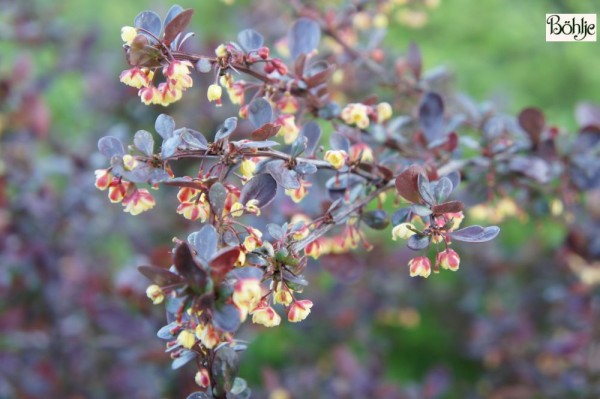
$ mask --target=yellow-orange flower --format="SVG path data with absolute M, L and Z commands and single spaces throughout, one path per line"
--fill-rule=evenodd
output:
M 137 215 L 148 210 L 153 208 L 155 205 L 155 201 L 151 194 L 145 189 L 135 189 L 134 191 L 128 194 L 123 198 L 122 203 L 124 207 L 124 212 L 128 212 L 132 215 Z
M 182 346 L 187 349 L 191 349 L 194 345 L 196 341 L 196 338 L 194 334 L 191 330 L 182 330 L 177 337 L 177 342 Z
M 254 172 L 256 169 L 256 163 L 249 159 L 245 159 L 241 162 L 240 167 L 240 172 L 245 178 L 249 179 L 253 176 Z
M 377 120 L 380 124 L 381 123 L 390 119 L 391 118 L 393 113 L 392 108 L 390 104 L 386 102 L 383 102 L 378 104 L 376 108 L 377 114 Z
M 299 322 L 307 318 L 311 311 L 313 305 L 312 301 L 308 300 L 293 301 L 295 302 L 291 306 L 288 312 L 288 320 L 291 322 Z
M 137 35 L 137 29 L 133 27 L 129 26 L 125 26 L 121 28 L 121 38 L 125 44 L 130 45 L 133 40 Z
M 244 321 L 248 313 L 256 308 L 260 301 L 262 294 L 262 290 L 260 282 L 258 279 L 244 279 L 237 282 L 234 287 L 234 292 L 232 296 L 233 301 L 240 311 L 240 319 Z
M 278 282 L 276 286 L 274 291 L 273 300 L 274 304 L 281 304 L 285 306 L 289 306 L 293 299 L 289 289 L 281 282 Z
M 147 297 L 152 300 L 153 304 L 159 304 L 163 302 L 164 298 L 164 293 L 160 286 L 154 284 L 149 286 L 148 285 L 146 292 Z
M 361 129 L 366 129 L 369 125 L 369 119 L 368 115 L 369 107 L 363 104 L 359 103 L 351 103 L 346 106 L 342 111 L 340 116 L 344 122 L 350 125 L 355 125 Z
M 207 97 L 209 101 L 214 102 L 216 101 L 218 106 L 222 96 L 222 87 L 216 84 L 211 84 L 208 89 L 207 92 Z
M 345 166 L 345 164 L 347 156 L 346 152 L 342 150 L 330 150 L 325 153 L 324 159 L 331 164 L 334 168 L 339 170 Z
M 392 238 L 395 242 L 398 238 L 404 239 L 408 239 L 413 235 L 417 233 L 410 229 L 415 229 L 415 226 L 411 223 L 401 223 L 393 228 L 392 231 Z
M 459 269 L 460 262 L 460 258 L 458 254 L 453 250 L 449 248 L 445 250 L 438 253 L 437 257 L 437 261 L 439 265 L 443 268 L 448 270 L 455 271 Z
M 275 311 L 272 307 L 268 306 L 265 302 L 261 302 L 258 307 L 251 312 L 252 316 L 252 322 L 256 324 L 260 324 L 266 327 L 272 327 L 277 326 L 281 323 L 281 318 Z
M 300 180 L 300 187 L 296 189 L 287 189 L 285 190 L 285 194 L 291 198 L 295 203 L 297 203 L 301 202 L 304 197 L 308 194 L 308 192 L 307 188 L 311 186 L 311 184 L 310 183 L 303 180 Z
M 426 278 L 431 274 L 431 263 L 429 259 L 425 256 L 422 256 L 411 259 L 409 262 L 409 273 L 411 277 L 420 276 Z
M 285 143 L 290 144 L 294 142 L 297 138 L 299 134 L 299 129 L 295 122 L 295 115 L 286 114 L 280 116 L 277 120 L 277 124 L 281 126 L 280 130 L 278 131 L 277 135 L 283 137 Z
M 144 68 L 136 67 L 122 71 L 118 79 L 123 83 L 129 86 L 139 89 L 143 87 L 149 87 L 152 81 L 154 74 L 151 70 Z

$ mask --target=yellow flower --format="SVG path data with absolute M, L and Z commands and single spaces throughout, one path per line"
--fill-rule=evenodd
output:
M 252 199 L 247 202 L 245 206 L 247 212 L 256 215 L 256 216 L 260 216 L 260 208 L 258 207 L 259 203 L 260 202 L 256 199 Z
M 138 164 L 137 160 L 131 155 L 127 154 L 122 157 L 125 170 L 130 171 L 134 169 Z
M 294 302 L 290 308 L 288 312 L 288 320 L 291 322 L 299 322 L 307 318 L 311 311 L 313 305 L 312 301 L 308 300 L 300 300 Z
M 198 201 L 199 202 L 184 202 L 180 204 L 177 208 L 176 212 L 181 215 L 185 218 L 189 220 L 194 221 L 199 219 L 203 224 L 207 220 L 210 213 L 210 208 L 209 204 Z
M 408 265 L 409 267 L 409 273 L 411 277 L 420 276 L 426 278 L 431 274 L 431 263 L 429 259 L 424 256 L 420 256 L 410 260 Z
M 373 162 L 374 157 L 373 156 L 373 152 L 371 148 L 367 144 L 363 143 L 358 143 L 351 146 L 349 157 L 352 162 L 359 161 L 363 163 L 369 163 Z
M 224 57 L 228 54 L 227 49 L 227 48 L 224 44 L 220 44 L 215 50 L 215 55 L 216 53 L 217 57 Z
M 177 342 L 182 346 L 187 349 L 191 349 L 194 345 L 196 341 L 196 338 L 194 334 L 191 330 L 182 330 L 177 337 Z
M 256 168 L 256 163 L 249 159 L 245 159 L 241 162 L 240 167 L 240 172 L 245 178 L 249 179 L 254 176 L 253 175 Z
M 261 300 L 262 292 L 260 281 L 257 279 L 244 279 L 237 282 L 234 287 L 234 292 L 232 296 L 233 301 L 240 311 L 240 318 L 243 322 L 249 312 L 255 309 Z
M 298 136 L 300 131 L 298 127 L 295 123 L 295 119 L 294 115 L 287 114 L 285 115 L 281 115 L 278 119 L 278 123 L 281 127 L 277 134 L 279 136 L 283 136 L 285 144 L 291 144 L 296 140 Z
M 390 104 L 386 102 L 383 102 L 378 104 L 376 108 L 377 114 L 377 120 L 380 124 L 381 123 L 390 119 L 391 118 L 393 113 L 392 108 Z
M 143 87 L 147 87 L 151 84 L 154 74 L 155 73 L 145 68 L 134 67 L 134 68 L 129 69 L 122 71 L 119 77 L 120 82 L 124 83 L 126 85 L 139 89 Z
M 313 259 L 317 259 L 321 254 L 321 244 L 319 239 L 318 239 L 309 243 L 305 248 L 305 254 L 308 256 L 312 257 Z
M 351 103 L 346 106 L 342 111 L 340 116 L 344 122 L 350 125 L 355 125 L 361 129 L 366 129 L 369 125 L 369 119 L 368 115 L 369 107 L 363 104 L 359 103 Z
M 152 300 L 153 304 L 159 304 L 163 302 L 164 298 L 164 294 L 160 286 L 154 284 L 147 287 L 146 293 L 147 297 Z
M 243 244 L 244 248 L 247 252 L 251 252 L 255 250 L 258 246 L 262 245 L 262 243 L 256 237 L 252 235 L 248 235 L 244 240 Z
M 300 187 L 297 189 L 287 189 L 285 190 L 285 194 L 291 198 L 295 203 L 298 203 L 302 201 L 302 200 L 308 193 L 307 187 L 311 187 L 311 184 L 303 180 L 300 180 Z
M 255 309 L 252 313 L 252 322 L 256 324 L 260 324 L 266 327 L 272 327 L 277 326 L 281 323 L 281 318 L 275 311 L 272 307 L 267 306 L 264 303 L 264 306 L 259 307 Z
M 121 38 L 125 44 L 130 45 L 133 40 L 137 35 L 137 29 L 133 27 L 129 26 L 125 26 L 121 28 Z
M 240 217 L 242 216 L 244 211 L 244 207 L 241 203 L 237 202 L 235 202 L 232 206 L 230 212 L 231 216 L 234 217 Z
M 347 156 L 346 152 L 342 150 L 330 150 L 325 153 L 324 159 L 331 164 L 334 168 L 339 170 L 343 167 L 344 167 Z
M 273 298 L 273 302 L 276 304 L 281 304 L 288 307 L 293 300 L 293 298 L 288 288 L 284 286 L 283 282 L 278 282 L 275 291 Z
M 388 25 L 388 19 L 386 15 L 384 14 L 377 14 L 373 19 L 373 23 L 374 27 L 381 29 L 385 29 Z
M 393 228 L 392 231 L 392 238 L 395 242 L 398 238 L 404 239 L 408 239 L 409 238 L 416 233 L 410 229 L 415 229 L 415 226 L 411 223 L 401 223 Z
M 216 101 L 217 105 L 221 98 L 222 94 L 222 87 L 216 84 L 211 84 L 208 89 L 207 92 L 207 96 L 208 100 L 212 102 Z
M 132 215 L 137 215 L 148 210 L 153 208 L 155 205 L 155 201 L 149 192 L 145 189 L 135 189 L 134 191 L 127 195 L 123 198 L 122 203 L 124 207 L 124 212 L 128 212 Z

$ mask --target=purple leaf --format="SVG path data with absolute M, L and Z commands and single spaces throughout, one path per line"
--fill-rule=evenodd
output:
M 144 29 L 153 34 L 154 36 L 158 37 L 162 30 L 162 23 L 161 19 L 155 12 L 151 11 L 142 11 L 135 17 L 134 22 L 134 27 Z
M 399 195 L 410 202 L 415 203 L 419 203 L 421 199 L 418 189 L 418 185 L 417 183 L 419 174 L 423 172 L 423 168 L 418 165 L 412 165 L 397 176 L 395 183 L 395 185 Z
M 272 108 L 269 102 L 264 98 L 261 97 L 254 100 L 249 104 L 248 109 L 248 118 L 254 127 L 257 129 L 268 123 L 272 122 L 273 114 Z
M 419 108 L 419 118 L 422 129 L 426 139 L 430 143 L 443 139 L 445 134 L 444 111 L 444 107 L 442 97 L 436 93 L 430 92 L 424 95 Z
M 98 148 L 101 154 L 110 159 L 114 156 L 123 156 L 125 153 L 124 146 L 118 138 L 111 136 L 107 136 L 101 138 L 98 142 Z
M 191 8 L 180 12 L 174 17 L 170 21 L 166 22 L 164 37 L 165 44 L 168 45 L 182 32 L 184 31 L 190 22 L 194 12 Z M 174 9 L 172 7 L 170 11 Z
M 306 18 L 299 18 L 293 25 L 288 34 L 288 40 L 290 52 L 293 60 L 302 54 L 307 54 L 316 49 L 319 43 L 321 33 L 319 25 L 316 21 Z
M 262 208 L 270 203 L 275 198 L 277 191 L 277 183 L 271 175 L 267 174 L 259 174 L 248 181 L 244 186 L 241 191 L 239 200 L 241 204 L 245 204 L 250 200 L 254 199 L 258 200 L 258 206 Z
M 518 118 L 519 125 L 527 132 L 531 139 L 535 147 L 539 144 L 541 137 L 542 132 L 545 126 L 545 119 L 544 115 L 540 109 L 532 107 L 528 107 L 530 108 L 526 108 L 519 113 Z
M 254 50 L 258 50 L 259 48 L 263 46 L 264 41 L 263 37 L 259 33 L 252 29 L 247 29 L 242 31 L 238 35 L 238 41 L 242 48 L 247 52 Z
M 144 154 L 148 156 L 152 156 L 153 152 L 154 144 L 154 140 L 151 134 L 147 131 L 143 130 L 140 130 L 135 133 L 134 138 L 134 144 L 136 148 Z
M 138 269 L 140 272 L 142 274 L 154 283 L 160 286 L 173 285 L 173 284 L 182 283 L 183 281 L 182 277 L 162 268 L 153 266 L 139 266 Z
M 450 233 L 450 238 L 459 241 L 468 242 L 472 242 L 476 243 L 489 241 L 493 239 L 498 235 L 500 231 L 499 227 L 495 226 L 483 227 L 478 225 L 474 225 Z

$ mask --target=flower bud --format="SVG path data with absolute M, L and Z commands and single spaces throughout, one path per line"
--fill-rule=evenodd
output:
M 202 388 L 208 388 L 210 385 L 210 379 L 208 370 L 205 368 L 203 368 L 195 374 L 195 380 L 196 384 Z
M 130 45 L 133 40 L 137 35 L 137 29 L 133 27 L 129 26 L 125 26 L 121 28 L 121 38 L 125 44 Z
M 152 300 L 153 304 L 158 304 L 162 303 L 164 299 L 164 295 L 163 291 L 160 286 L 154 284 L 147 287 L 146 292 L 147 297 Z
M 405 239 L 407 239 L 416 233 L 410 228 L 415 229 L 415 226 L 411 223 L 401 223 L 393 228 L 392 231 L 392 238 L 395 242 L 398 238 Z
M 99 170 L 95 170 L 95 174 L 96 178 L 95 183 L 96 188 L 103 191 L 107 189 L 110 185 L 112 181 L 112 176 L 110 172 L 106 169 L 97 169 Z
M 376 108 L 377 114 L 377 119 L 378 123 L 381 123 L 391 118 L 393 113 L 392 108 L 390 104 L 386 102 L 383 102 L 378 104 Z
M 321 246 L 319 241 L 318 239 L 309 243 L 305 248 L 305 254 L 308 256 L 312 257 L 313 259 L 317 259 L 321 254 Z
M 222 44 L 220 44 L 215 50 L 215 55 L 216 53 L 217 57 L 225 57 L 228 53 L 226 45 Z
M 288 320 L 291 322 L 299 322 L 307 318 L 311 311 L 313 305 L 312 301 L 308 300 L 300 300 L 294 302 L 291 306 L 288 312 Z
M 411 277 L 420 276 L 426 278 L 431 274 L 431 263 L 429 259 L 424 256 L 420 256 L 410 260 L 408 265 L 409 267 L 409 273 Z
M 123 161 L 124 168 L 126 171 L 130 171 L 134 169 L 138 164 L 137 160 L 131 155 L 127 154 L 122 157 Z
M 460 259 L 459 255 L 455 251 L 451 249 L 447 249 L 438 253 L 437 257 L 437 261 L 441 267 L 448 270 L 455 271 L 459 269 Z
M 260 58 L 264 59 L 263 60 L 268 58 L 270 54 L 270 51 L 268 47 L 262 46 L 257 52 Z
M 361 129 L 366 129 L 369 125 L 369 116 L 368 118 L 369 107 L 361 103 L 353 103 L 347 105 L 341 112 L 340 116 L 344 122 L 350 125 L 355 125 Z
M 208 89 L 207 92 L 207 97 L 210 102 L 216 101 L 216 102 L 220 101 L 222 94 L 222 89 L 219 85 L 215 84 L 211 84 Z

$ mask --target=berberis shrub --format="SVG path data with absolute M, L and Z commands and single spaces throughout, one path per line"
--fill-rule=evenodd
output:
M 121 31 L 128 68 L 119 75 L 121 83 L 135 88 L 142 103 L 167 107 L 196 90 L 207 94 L 204 100 L 232 111 L 217 131 L 206 131 L 202 126 L 182 127 L 166 112 L 157 117 L 154 132 L 137 130 L 130 146 L 109 135 L 97 143 L 108 163 L 106 169 L 96 170 L 96 186 L 133 216 L 154 211 L 153 190 L 166 190 L 179 201 L 172 215 L 194 221 L 198 228 L 186 237 L 174 238 L 171 265 L 139 266 L 139 271 L 151 281 L 146 293 L 153 303 L 166 306 L 166 325 L 158 331 L 175 369 L 190 363 L 195 367 L 198 390 L 188 398 L 248 398 L 251 393 L 247 383 L 238 374 L 238 353 L 247 347 L 235 335 L 244 321 L 274 328 L 285 322 L 299 323 L 309 317 L 314 303 L 302 293 L 309 281 L 303 276 L 310 258 L 340 256 L 361 247 L 370 251 L 369 230 L 385 230 L 396 243 L 415 251 L 412 258 L 395 270 L 415 278 L 433 278 L 438 273 L 460 273 L 461 251 L 476 251 L 477 243 L 493 240 L 501 232 L 497 226 L 463 225 L 468 202 L 475 211 L 479 198 L 508 207 L 514 206 L 513 195 L 531 202 L 550 197 L 546 212 L 561 213 L 561 208 L 577 206 L 581 192 L 600 186 L 600 164 L 597 153 L 599 118 L 594 109 L 580 109 L 581 133 L 570 137 L 548 123 L 540 110 L 528 107 L 515 118 L 494 112 L 446 89 L 443 74 L 423 74 L 420 49 L 413 43 L 402 56 L 382 45 L 387 23 L 385 7 L 355 7 L 333 14 L 292 2 L 297 15 L 286 36 L 269 43 L 260 32 L 248 28 L 215 47 L 213 53 L 199 54 L 186 50 L 194 34 L 185 32 L 194 12 L 174 5 L 163 18 L 151 11 L 143 11 Z M 573 256 L 597 257 L 600 248 L 597 241 Z M 198 83 L 201 73 L 211 77 L 207 87 Z M 461 185 L 468 185 L 468 194 L 455 195 Z M 474 243 L 457 249 L 455 242 Z M 462 262 L 463 269 L 478 266 Z

